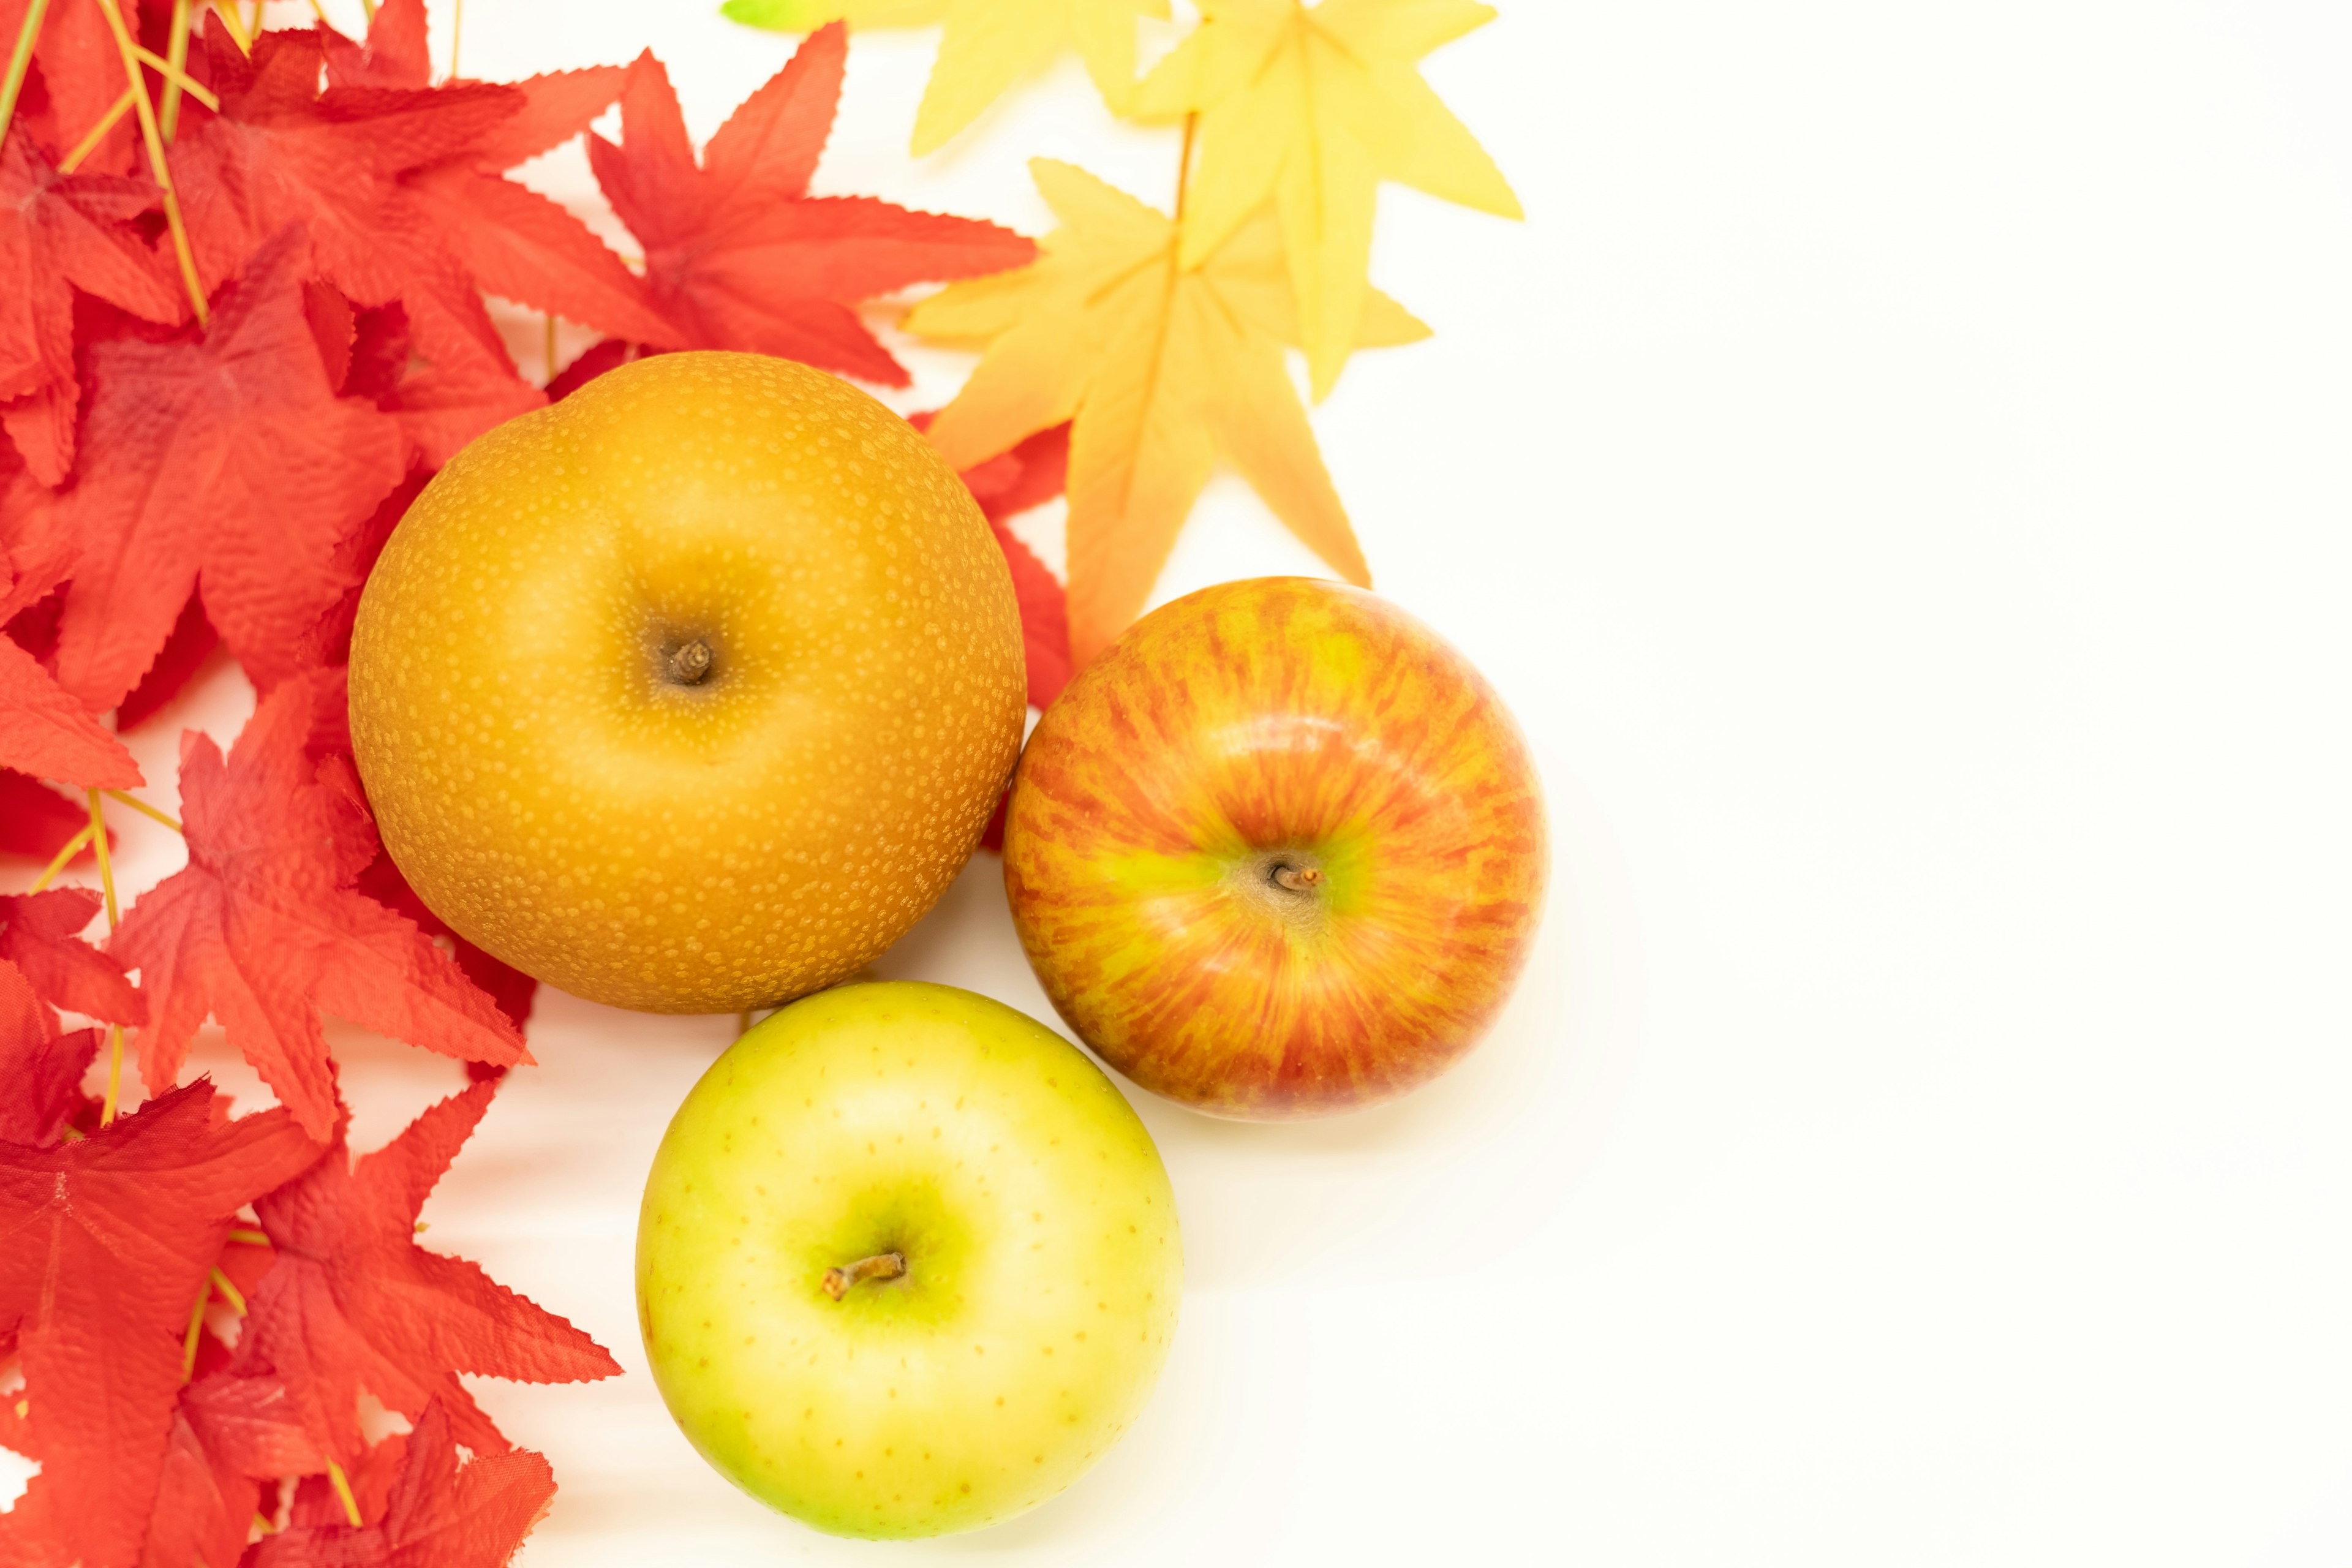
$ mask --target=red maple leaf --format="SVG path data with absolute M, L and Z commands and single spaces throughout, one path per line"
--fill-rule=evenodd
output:
M 0 763 L 35 775 L 100 788 L 130 788 L 144 781 L 137 766 L 121 742 L 42 669 L 33 658 L 12 639 L 0 637 Z
M 31 475 L 12 445 L 0 447 L 0 623 L 9 623 L 9 633 L 38 658 L 49 650 L 42 638 L 26 636 L 26 613 L 45 603 L 70 574 L 77 552 L 75 537 L 61 524 L 57 493 Z
M 318 277 L 363 309 L 397 305 L 425 363 L 405 376 L 385 411 L 416 414 L 401 421 L 426 462 L 437 465 L 478 433 L 543 401 L 538 391 L 520 380 L 478 293 L 433 213 L 403 182 L 403 175 L 462 158 L 488 134 L 530 110 L 531 97 L 517 88 L 476 82 L 432 88 L 319 87 L 328 30 L 264 33 L 246 58 L 215 25 L 207 27 L 204 66 L 222 102 L 218 116 L 197 113 L 172 156 L 199 270 L 208 284 L 234 271 L 262 237 L 298 222 L 312 236 Z
M 328 83 L 332 87 L 425 88 L 431 84 L 426 9 L 423 0 L 383 0 L 370 19 L 363 45 L 321 25 Z
M 562 400 L 599 376 L 619 366 L 667 351 L 624 339 L 607 337 L 588 347 L 548 382 L 545 391 L 551 402 Z
M 208 1447 L 184 1408 L 174 1413 L 137 1568 L 204 1568 L 214 1563 L 233 1564 L 239 1561 L 255 1519 L 260 1489 L 257 1481 L 222 1461 Z
M 642 281 L 584 224 L 557 203 L 500 176 L 502 172 L 575 137 L 617 97 L 626 75 L 621 68 L 604 67 L 540 75 L 508 85 L 526 100 L 515 115 L 486 132 L 456 155 L 402 173 L 401 186 L 425 209 L 453 257 L 481 289 L 629 339 L 670 343 L 680 342 L 677 331 L 647 304 Z M 373 15 L 363 47 L 330 31 L 324 34 L 331 86 L 424 89 L 430 81 L 424 0 L 387 0 Z
M 40 126 L 42 140 L 54 150 L 75 146 L 104 117 L 126 87 L 122 67 L 108 24 L 98 4 L 67 5 L 51 1 L 36 43 L 33 73 L 17 112 Z M 84 168 L 110 174 L 129 174 L 137 157 L 138 132 L 136 121 L 127 115 L 110 130 L 84 162 Z M 28 8 L 27 0 L 0 0 L 0 40 L 16 41 Z M 136 7 L 116 3 L 135 35 L 140 20 Z
M 329 1458 L 309 1434 L 282 1379 L 273 1373 L 240 1374 L 226 1368 L 201 1376 L 184 1392 L 180 1407 L 211 1454 L 224 1466 L 257 1479 L 323 1472 Z
M 326 1461 L 295 1427 L 291 1443 L 270 1444 L 271 1411 L 253 1393 L 272 1379 L 239 1380 L 220 1375 L 234 1353 L 206 1326 L 199 1331 L 189 1382 L 181 1392 L 138 1568 L 200 1568 L 206 1563 L 240 1562 L 255 1520 L 275 1511 L 279 1478 L 324 1468 Z M 230 1241 L 215 1266 L 241 1293 L 252 1290 L 272 1255 L 269 1248 Z
M 554 315 L 635 340 L 677 345 L 684 335 L 647 301 L 644 283 L 571 212 L 547 197 L 485 169 L 453 163 L 419 174 L 405 184 L 428 211 L 468 274 L 482 289 Z M 608 67 L 616 91 L 623 72 Z
M 322 666 L 348 664 L 351 637 L 366 579 L 402 517 L 433 476 L 429 469 L 415 468 L 387 496 L 365 521 L 346 536 L 338 548 L 338 564 L 352 583 L 341 598 L 313 626 L 304 641 L 304 657 Z
M 493 1282 L 477 1265 L 419 1247 L 415 1225 L 421 1205 L 489 1105 L 498 1085 L 483 1081 L 429 1108 L 385 1148 L 350 1163 L 339 1131 L 331 1153 L 299 1179 L 256 1205 L 278 1258 L 251 1298 L 232 1370 L 243 1375 L 266 1371 L 282 1379 L 303 1426 L 322 1450 L 349 1466 L 364 1452 L 355 1404 L 362 1388 L 415 1420 L 437 1400 L 464 1444 L 480 1453 L 504 1449 L 505 1441 L 457 1380 L 458 1372 L 539 1382 L 587 1381 L 619 1372 L 610 1355 L 573 1325 Z
M 395 1432 L 374 1443 L 358 1463 L 346 1469 L 346 1479 L 361 1525 L 381 1524 L 387 1510 L 390 1496 L 406 1456 L 409 1435 Z M 317 1529 L 346 1526 L 354 1510 L 346 1509 L 330 1477 L 321 1473 L 301 1474 L 287 1509 L 286 1526 L 290 1529 Z
M 59 684 L 94 712 L 115 707 L 153 663 L 200 579 L 206 614 L 257 686 L 265 689 L 296 672 L 303 636 L 349 585 L 336 566 L 336 544 L 401 479 L 406 466 L 398 425 L 365 402 L 334 395 L 302 305 L 308 247 L 299 229 L 288 229 L 266 245 L 215 312 L 202 341 L 101 342 L 89 353 L 92 391 L 84 442 L 92 458 L 58 510 L 82 543 L 65 603 L 55 664 Z
M 126 788 L 143 779 L 126 749 L 40 666 L 37 649 L 17 639 L 23 636 L 40 645 L 49 640 L 25 625 L 58 606 L 53 592 L 71 569 L 77 551 L 49 492 L 20 469 L 7 475 L 0 497 L 0 624 L 9 630 L 0 637 L 0 768 L 101 788 Z
M 455 157 L 402 175 L 403 187 L 426 210 L 461 266 L 483 290 L 618 336 L 669 345 L 681 344 L 683 336 L 649 301 L 644 282 L 583 222 L 562 205 L 501 174 L 575 137 L 618 96 L 629 73 L 618 67 L 600 67 L 535 76 L 509 85 L 525 97 L 524 108 Z M 394 0 L 378 12 L 375 26 L 412 6 L 422 24 L 422 0 Z
M 0 1516 L 0 1562 L 80 1561 L 89 1568 L 133 1562 L 163 1466 L 189 1313 L 237 1210 L 315 1162 L 320 1151 L 281 1109 L 215 1124 L 211 1084 L 202 1081 L 163 1096 L 83 1140 L 44 1150 L 0 1144 L 0 1331 L 14 1329 L 25 1372 L 23 1443 L 44 1466 L 12 1511 Z
M 302 224 L 312 237 L 318 273 L 355 303 L 371 307 L 402 301 L 426 358 L 512 379 L 511 366 L 486 310 L 431 222 L 400 184 L 400 174 L 454 158 L 524 107 L 524 96 L 515 89 L 479 82 L 416 89 L 338 88 L 319 90 L 326 47 L 317 31 L 273 31 L 257 37 L 249 58 L 238 51 L 217 24 L 207 26 L 205 64 L 222 107 L 217 116 L 196 111 L 194 134 L 184 126 L 171 160 L 198 268 L 207 289 L 238 270 L 257 246 L 289 224 Z
M 478 365 L 427 364 L 411 369 L 378 405 L 397 419 L 417 462 L 431 468 L 442 466 L 476 437 L 509 419 L 544 405 L 542 393 L 503 371 L 495 374 Z
M 400 1447 L 401 1467 L 389 1489 L 381 1520 L 355 1528 L 346 1524 L 298 1526 L 261 1541 L 246 1559 L 252 1568 L 501 1568 L 543 1513 L 557 1489 L 545 1458 L 526 1450 L 481 1453 L 461 1466 L 451 1431 L 452 1424 L 437 1403 L 427 1409 Z
M 89 824 L 87 807 L 28 774 L 0 767 L 0 857 L 25 858 L 44 866 Z M 72 866 L 93 863 L 94 852 L 86 843 L 68 862 Z M 110 830 L 110 850 L 116 837 Z
M 1008 519 L 1061 496 L 1065 492 L 1071 426 L 1066 422 L 1037 432 L 1006 451 L 963 471 L 961 476 L 992 521 Z M 909 416 L 919 428 L 928 428 L 931 414 Z
M 341 726 L 344 700 L 341 670 L 319 671 L 284 683 L 262 701 L 226 762 L 209 737 L 193 733 L 183 739 L 181 787 L 189 865 L 139 898 L 110 942 L 110 952 L 141 972 L 152 1021 L 139 1037 L 142 1078 L 152 1093 L 174 1081 L 189 1039 L 209 1012 L 313 1136 L 327 1138 L 336 1122 L 333 1073 L 319 1020 L 321 1011 L 453 1057 L 506 1064 L 530 1060 L 518 1030 L 410 921 L 352 889 L 378 847 L 343 757 L 315 764 L 309 751 L 318 725 Z
M 907 385 L 908 374 L 864 326 L 851 306 L 915 283 L 965 278 L 1024 265 L 1034 258 L 1033 242 L 993 223 L 912 211 L 868 197 L 811 197 L 807 189 L 832 123 L 842 83 L 846 36 L 838 23 L 812 33 L 782 69 L 742 103 L 711 139 L 698 164 L 666 70 L 648 52 L 635 63 L 621 95 L 624 142 L 617 146 L 592 135 L 588 147 L 594 172 L 614 209 L 646 247 L 646 283 L 654 306 L 676 324 L 686 346 L 763 352 L 890 385 Z
M 0 856 L 26 858 L 45 865 L 89 824 L 86 805 L 69 800 L 31 775 L 0 767 Z M 87 845 L 68 862 L 70 867 L 94 862 L 95 851 Z M 109 829 L 109 846 L 111 850 L 118 836 Z
M 44 999 L 59 1009 L 114 1023 L 135 1025 L 146 1021 L 145 999 L 131 985 L 119 959 L 79 939 L 102 906 L 99 891 L 69 887 L 25 895 L 0 896 L 0 959 L 14 963 Z
M 342 388 L 346 395 L 368 397 L 398 423 L 424 478 L 488 427 L 544 403 L 544 395 L 515 379 L 509 368 L 476 362 L 451 366 L 428 363 L 414 357 L 415 342 L 405 308 L 398 302 L 357 312 L 347 349 L 349 362 Z M 309 291 L 313 298 L 330 286 L 314 284 Z M 365 552 L 346 553 L 348 559 L 373 558 Z
M 128 222 L 161 199 L 151 183 L 99 175 L 61 176 L 19 129 L 0 144 L 0 274 L 17 281 L 0 297 L 0 416 L 33 474 L 50 486 L 62 484 L 72 469 L 79 389 L 75 376 L 72 289 L 77 287 L 151 321 L 170 325 L 187 317 L 186 302 L 164 265 Z
M 1023 626 L 1028 703 L 1043 711 L 1054 700 L 1074 673 L 1069 649 L 1065 587 L 1024 542 L 994 517 L 990 523 L 1010 568 Z
M 204 612 L 200 595 L 192 595 L 167 639 L 136 688 L 122 699 L 116 710 L 117 732 L 133 729 L 170 704 L 219 645 L 219 637 Z
M 89 1028 L 59 1036 L 53 1012 L 28 978 L 13 963 L 0 959 L 0 1143 L 48 1147 L 88 1102 L 79 1089 L 99 1046 L 99 1032 Z
M 416 896 L 389 855 L 381 854 L 361 877 L 356 887 L 372 898 L 414 921 L 429 938 L 448 938 L 459 968 L 495 1000 L 501 1011 L 520 1030 L 530 1019 L 539 982 L 456 933 Z

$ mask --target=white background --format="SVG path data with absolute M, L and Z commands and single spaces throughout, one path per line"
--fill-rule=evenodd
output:
M 731 1020 L 637 1018 L 541 993 L 533 1050 L 428 1208 L 429 1237 L 592 1331 L 630 1370 L 597 1386 L 478 1386 L 509 1435 L 551 1455 L 563 1490 L 522 1559 L 531 1565 L 988 1559 L 1011 1563 L 2339 1563 L 2352 1557 L 2352 13 L 2321 2 L 1521 3 L 1426 67 L 1517 187 L 1530 219 L 1511 226 L 1389 188 L 1373 276 L 1438 330 L 1431 342 L 1359 357 L 1315 423 L 1381 585 L 1486 668 L 1531 731 L 1555 813 L 1555 899 L 1533 971 L 1499 1031 L 1465 1068 L 1402 1105 L 1307 1129 L 1224 1126 L 1136 1095 L 1178 1186 L 1191 1265 L 1182 1330 L 1158 1398 L 1127 1442 L 1059 1501 L 978 1537 L 883 1548 L 817 1537 L 730 1490 L 677 1437 L 642 1370 L 628 1281 L 636 1189 L 669 1110 L 731 1034 Z M 1112 125 L 1066 63 L 921 166 L 903 153 L 930 38 L 871 33 L 855 41 L 845 112 L 818 183 L 1043 228 L 1024 160 L 1052 153 L 1164 203 L 1175 138 Z M 701 137 L 790 50 L 688 5 L 470 0 L 463 64 L 488 77 L 661 53 Z M 1043 1015 L 985 858 L 882 968 L 981 989 Z M 1220 480 L 1184 537 L 1160 592 L 1311 564 L 1234 480 Z M 341 1032 L 364 1145 L 458 1080 L 442 1058 Z M 163 801 L 181 723 L 232 730 L 251 699 L 224 668 L 133 740 Z M 593 192 L 577 152 L 545 159 L 531 178 L 587 211 Z M 249 1107 L 267 1098 L 211 1031 L 199 1055 Z M 169 835 L 126 824 L 140 881 L 174 863 Z M 906 408 L 943 402 L 970 361 L 936 354 Z M 1054 557 L 1055 515 L 1025 525 Z

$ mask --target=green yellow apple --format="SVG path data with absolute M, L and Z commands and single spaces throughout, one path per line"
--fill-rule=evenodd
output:
M 646 358 L 482 436 L 440 471 L 397 525 L 362 594 L 352 645 L 351 719 L 355 758 L 389 854 L 426 904 L 461 934 L 519 969 L 588 999 L 644 1010 L 716 1013 L 781 1002 L 853 974 L 930 907 L 976 846 L 1016 755 L 1024 710 L 1022 640 L 1008 569 L 969 492 L 915 430 L 865 394 L 816 370 L 766 356 L 698 352 Z
M 752 1496 L 821 1530 L 864 1537 L 923 1537 L 1009 1519 L 1056 1494 L 1110 1447 L 1144 1406 L 1170 1347 L 1181 1300 L 1181 1249 L 1173 1196 L 1155 1145 L 1119 1092 L 1082 1052 L 1014 1009 L 950 986 L 897 982 L 846 985 L 795 1002 L 747 1032 L 705 1074 L 672 1120 L 647 1179 L 638 1230 L 636 1276 L 641 1330 L 657 1388 L 688 1439 L 717 1469 Z
M 1309 578 L 1268 578 L 1221 584 L 1176 600 L 1140 620 L 1073 680 L 1038 723 L 1018 767 L 1006 819 L 1004 876 L 1014 922 L 1031 963 L 1059 1014 L 1104 1059 L 1147 1089 L 1220 1116 L 1268 1120 L 1318 1115 L 1370 1104 L 1413 1089 L 1460 1058 L 1488 1027 L 1527 960 L 1548 875 L 1547 823 L 1537 773 L 1517 725 L 1489 685 L 1459 653 L 1394 605 L 1368 592 Z

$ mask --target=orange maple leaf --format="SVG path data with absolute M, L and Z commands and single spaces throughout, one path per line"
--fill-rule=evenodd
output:
M 1245 477 L 1286 525 L 1347 581 L 1369 586 L 1370 572 L 1323 462 L 1284 360 L 1284 343 L 1297 342 L 1297 314 L 1272 215 L 1241 227 L 1194 267 L 1179 266 L 1177 226 L 1166 216 L 1073 166 L 1040 158 L 1031 172 L 1062 225 L 1041 242 L 1042 258 L 1022 270 L 952 285 L 910 310 L 905 325 L 929 339 L 986 347 L 971 379 L 928 431 L 950 465 L 967 469 L 1051 426 L 1073 420 L 1068 472 L 1068 599 L 1071 653 L 1079 665 L 1112 640 L 1142 608 L 1184 519 L 1220 458 Z M 1411 342 L 1427 330 L 1386 297 L 1372 295 L 1357 341 L 1366 346 Z

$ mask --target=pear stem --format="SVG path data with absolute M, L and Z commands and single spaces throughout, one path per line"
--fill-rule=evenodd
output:
M 907 1271 L 906 1260 L 901 1253 L 891 1251 L 863 1258 L 845 1268 L 835 1268 L 827 1270 L 822 1281 L 823 1288 L 830 1298 L 837 1301 L 843 1299 L 851 1287 L 867 1279 L 892 1279 L 903 1276 Z
M 698 638 L 671 652 L 667 660 L 669 672 L 673 680 L 681 685 L 697 685 L 708 675 L 713 661 L 713 653 L 706 641 Z

